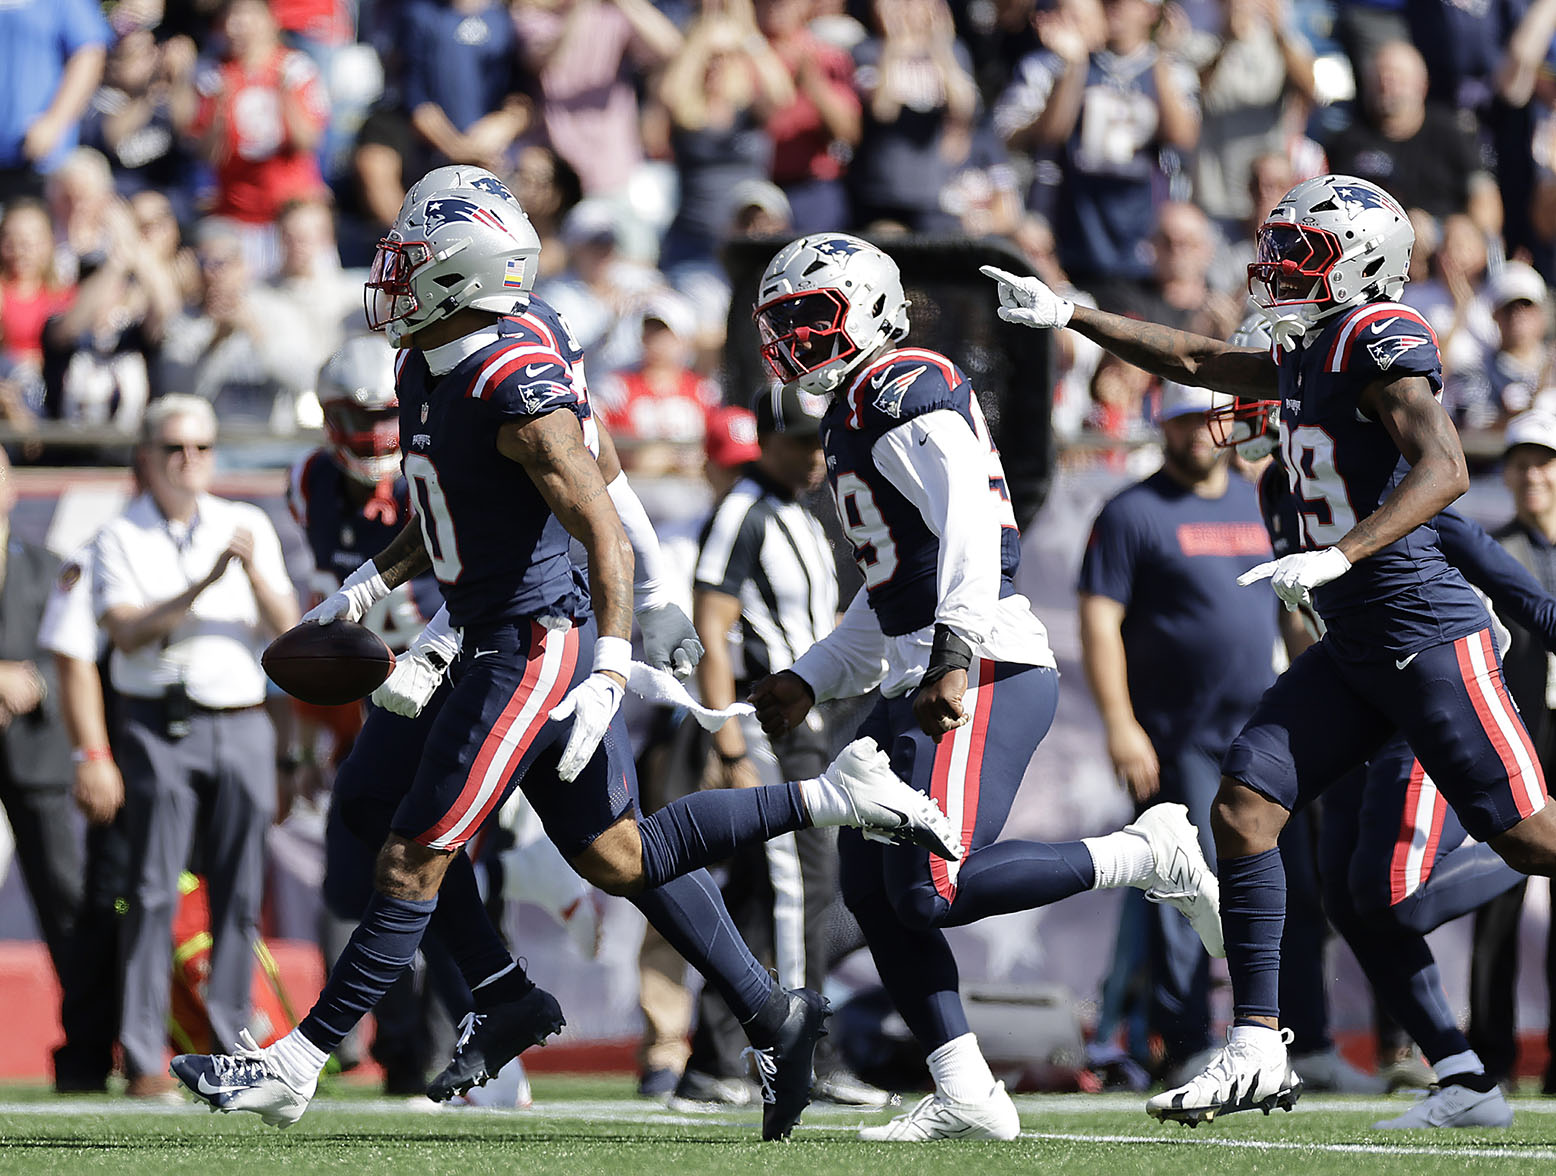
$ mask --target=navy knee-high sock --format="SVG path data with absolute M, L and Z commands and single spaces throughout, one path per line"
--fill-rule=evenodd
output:
M 1217 861 L 1221 892 L 1221 913 L 1234 1000 L 1234 1020 L 1259 1016 L 1279 1017 L 1280 946 L 1285 922 L 1286 882 L 1284 866 L 1278 848 L 1254 855 Z
M 859 922 L 884 987 L 910 1030 L 927 1054 L 970 1031 L 959 993 L 959 970 L 944 933 L 937 927 L 910 928 L 903 923 L 883 890 L 873 888 L 868 894 L 848 893 L 848 906 Z
M 1082 842 L 1052 843 L 1003 840 L 977 850 L 964 858 L 957 875 L 955 898 L 941 926 L 961 926 L 994 915 L 1044 906 L 1093 887 L 1095 872 L 1090 852 Z
M 1506 864 L 1491 847 L 1482 843 L 1475 843 L 1452 850 L 1435 864 L 1426 881 L 1413 893 L 1392 908 L 1396 919 L 1406 928 L 1424 934 L 1445 923 L 1477 909 L 1524 880 L 1525 876 Z
M 776 987 L 774 980 L 752 955 L 732 921 L 716 885 L 706 871 L 700 869 L 673 879 L 632 899 L 634 903 L 666 941 L 680 953 L 722 995 L 736 1019 L 745 1024 L 756 1019 Z
M 704 791 L 687 796 L 639 820 L 646 888 L 653 889 L 678 876 L 729 858 L 738 848 L 810 825 L 797 782 L 748 789 Z
M 361 921 L 335 965 L 317 1002 L 299 1026 L 304 1036 L 324 1053 L 332 1053 L 351 1029 L 372 1008 L 415 957 L 437 900 L 411 900 L 394 898 L 375 892 L 368 904 Z
M 1343 900 L 1330 902 L 1332 921 L 1351 947 L 1379 1001 L 1432 1062 L 1468 1051 L 1471 1047 L 1445 997 L 1440 972 L 1423 935 L 1400 925 L 1393 910 L 1362 913 L 1346 906 Z
M 461 851 L 453 855 L 441 884 L 436 907 L 429 922 L 429 930 L 456 965 L 466 984 L 472 991 L 478 1007 L 484 1008 L 495 1001 L 516 999 L 535 987 L 511 956 L 488 915 L 481 899 L 473 865 L 467 854 Z M 510 969 L 497 982 L 485 983 L 506 969 Z

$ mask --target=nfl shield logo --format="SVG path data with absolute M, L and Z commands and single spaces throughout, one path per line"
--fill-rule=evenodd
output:
M 424 425 L 428 419 L 429 413 L 429 405 L 424 402 L 420 409 L 420 420 Z

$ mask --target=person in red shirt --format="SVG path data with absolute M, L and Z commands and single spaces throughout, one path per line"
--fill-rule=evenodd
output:
M 218 190 L 213 213 L 265 231 L 247 242 L 251 259 L 264 277 L 274 268 L 274 222 L 280 209 L 290 201 L 319 197 L 325 189 L 315 154 L 328 123 L 328 95 L 311 59 L 282 45 L 277 22 L 266 0 L 228 0 L 220 24 L 228 46 L 228 58 L 218 66 L 201 72 L 179 108 L 184 133 L 197 141 L 199 150 L 216 171 Z M 265 255 L 254 257 L 257 236 Z
M 37 200 L 26 198 L 10 202 L 0 220 L 0 360 L 0 368 L 20 367 L 34 372 L 40 363 L 42 330 L 47 319 L 69 306 L 75 290 L 56 281 L 53 260 L 53 230 L 46 207 Z
M 848 53 L 821 41 L 807 29 L 812 0 L 756 0 L 755 11 L 759 29 L 793 76 L 796 93 L 793 102 L 769 116 L 766 126 L 773 141 L 772 179 L 783 189 L 792 206 L 793 232 L 798 234 L 845 229 L 852 224 L 843 176 L 847 160 L 861 139 L 861 105 L 853 86 L 854 63 Z

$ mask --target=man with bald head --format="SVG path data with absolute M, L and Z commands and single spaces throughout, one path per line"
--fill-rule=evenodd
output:
M 1500 232 L 1502 211 L 1500 196 L 1472 134 L 1459 124 L 1452 109 L 1427 101 L 1428 73 L 1421 55 L 1408 41 L 1385 42 L 1373 55 L 1363 80 L 1363 116 L 1326 145 L 1333 170 L 1370 180 L 1388 189 L 1405 208 L 1421 208 L 1439 219 L 1455 213 L 1468 213 L 1483 232 Z

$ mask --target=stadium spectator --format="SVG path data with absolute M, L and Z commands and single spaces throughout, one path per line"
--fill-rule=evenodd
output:
M 93 608 L 112 644 L 111 679 L 124 704 L 118 758 L 123 775 L 133 877 L 123 927 L 126 952 L 121 1037 L 131 1094 L 156 1094 L 171 1085 L 164 1075 L 170 990 L 169 946 L 180 875 L 198 846 L 209 888 L 213 938 L 205 1000 L 215 1042 L 235 1042 L 248 1021 L 252 952 L 262 897 L 265 831 L 275 813 L 275 735 L 263 705 L 266 688 L 258 657 L 268 639 L 297 622 L 297 609 L 278 538 L 264 510 L 210 495 L 217 418 L 207 402 L 185 396 L 163 396 L 145 416 L 135 457 L 146 487 L 102 532 L 94 578 Z
M 1294 29 L 1291 0 L 1220 0 L 1222 26 L 1219 37 L 1190 39 L 1189 56 L 1198 71 L 1202 119 L 1200 136 L 1191 167 L 1195 202 L 1217 221 L 1241 221 L 1248 217 L 1253 207 L 1249 194 L 1253 161 L 1261 154 L 1280 146 L 1285 136 L 1287 94 L 1294 93 L 1306 104 L 1314 101 L 1314 58 L 1310 46 Z
M 23 539 L 12 530 L 9 517 L 17 496 L 8 461 L 0 451 L 0 799 L 13 834 L 18 864 L 57 974 L 62 980 L 69 972 L 68 946 L 82 898 L 81 854 L 72 813 L 70 747 L 61 716 L 55 667 L 38 644 L 39 627 L 60 563 L 41 546 Z
M 955 231 L 958 220 L 942 208 L 942 192 L 950 181 L 955 161 L 967 154 L 978 101 L 970 55 L 956 38 L 951 14 L 945 0 L 874 0 L 875 34 L 854 49 L 855 85 L 860 95 L 863 114 L 860 144 L 849 173 L 856 222 L 863 225 L 887 220 L 919 233 Z
M 1514 417 L 1534 407 L 1550 389 L 1556 376 L 1549 340 L 1549 309 L 1547 285 L 1535 270 L 1524 262 L 1512 261 L 1487 286 L 1486 301 L 1496 328 L 1496 343 L 1485 349 L 1478 363 L 1456 375 L 1456 403 L 1463 406 L 1462 413 L 1466 425 L 1476 428 L 1502 428 Z M 1556 406 L 1547 402 L 1541 406 L 1548 409 Z
M 602 374 L 636 363 L 641 351 L 639 315 L 649 294 L 664 286 L 658 273 L 622 256 L 618 244 L 619 210 L 600 199 L 586 199 L 573 208 L 562 223 L 561 238 L 567 257 L 567 270 L 541 286 L 540 294 L 567 318 L 577 340 L 589 358 L 590 371 Z
M 1035 18 L 1044 48 L 1025 59 L 994 113 L 996 127 L 1014 150 L 1061 149 L 1056 228 L 1061 261 L 1072 280 L 1085 289 L 1100 281 L 1141 279 L 1150 273 L 1148 239 L 1164 189 L 1159 161 L 1165 148 L 1186 153 L 1195 147 L 1199 134 L 1194 75 L 1169 52 L 1186 33 L 1186 18 L 1174 4 L 1163 9 L 1151 0 L 1107 0 L 1100 39 L 1093 12 L 1095 0 L 1072 0 Z
M 102 76 L 109 31 L 96 4 L 88 0 L 14 0 L 0 6 L 0 204 L 7 204 L 18 195 L 41 195 L 43 179 L 78 142 L 79 122 Z
M 180 131 L 197 142 L 200 154 L 216 173 L 216 196 L 212 212 L 241 224 L 246 257 L 257 280 L 271 276 L 279 259 L 273 222 L 286 202 L 320 195 L 323 182 L 316 156 L 328 118 L 327 95 L 316 68 L 308 56 L 282 45 L 278 24 L 266 0 L 227 0 L 220 22 L 227 53 L 225 60 L 201 70 L 192 84 L 180 81 L 174 104 L 181 116 Z
M 1363 89 L 1362 116 L 1326 144 L 1331 167 L 1338 173 L 1354 175 L 1381 185 L 1406 208 L 1418 207 L 1438 218 L 1466 212 L 1482 233 L 1495 237 L 1500 234 L 1503 209 L 1495 181 L 1488 172 L 1473 134 L 1465 130 L 1452 110 L 1428 101 L 1428 74 L 1420 53 L 1406 41 L 1394 41 L 1381 46 L 1370 60 Z
M 642 160 L 635 89 L 636 73 L 659 69 L 680 50 L 682 38 L 675 25 L 647 0 L 519 0 L 513 12 L 522 63 L 538 80 L 542 122 L 551 147 L 576 171 L 586 196 L 619 194 Z
M 708 415 L 722 400 L 717 384 L 692 369 L 697 333 L 696 315 L 683 298 L 669 291 L 654 292 L 641 318 L 641 359 L 634 365 L 606 375 L 595 386 L 592 399 L 612 437 L 637 443 L 622 452 L 623 463 L 633 474 L 696 473 Z
M 47 322 L 43 337 L 44 416 L 98 427 L 110 424 L 128 432 L 136 429 L 150 396 L 149 364 L 160 345 L 167 324 L 181 309 L 181 299 L 171 271 L 159 260 L 141 234 L 128 204 L 116 201 L 108 213 L 109 238 L 102 253 L 87 259 L 73 304 Z
M 215 404 L 225 422 L 245 421 L 287 434 L 295 429 L 295 405 L 299 392 L 311 386 L 316 369 L 295 345 L 309 334 L 304 312 L 252 281 L 240 237 L 227 222 L 206 225 L 198 249 L 204 291 L 198 304 L 181 312 L 168 324 L 153 375 L 156 391 L 191 394 Z
M 362 332 L 362 273 L 342 270 L 335 239 L 334 226 L 328 205 L 318 200 L 298 200 L 282 208 L 277 224 L 281 258 L 279 270 L 269 288 L 290 306 L 305 308 L 306 335 L 291 341 L 298 352 L 297 362 L 317 370 L 329 356 L 335 353 L 349 334 Z
M 343 260 L 351 266 L 369 265 L 378 241 L 390 231 L 409 185 L 420 175 L 415 132 L 397 99 L 384 99 L 371 109 L 358 129 L 337 187 L 339 222 L 337 226 Z
M 187 305 L 199 298 L 202 286 L 198 259 L 193 249 L 185 246 L 175 208 L 166 194 L 153 191 L 142 191 L 133 195 L 129 202 L 138 229 L 151 257 L 168 271 L 178 291 L 180 305 Z
M 542 279 L 552 277 L 566 268 L 567 252 L 560 235 L 564 218 L 582 199 L 581 186 L 576 172 L 550 148 L 541 144 L 529 144 L 520 150 L 510 185 L 528 215 L 542 243 L 538 272 Z
M 952 217 L 961 233 L 971 237 L 1008 236 L 1016 231 L 1023 215 L 1023 195 L 1016 164 L 990 124 L 985 120 L 973 127 L 965 156 L 955 161 L 950 176 L 939 193 L 940 208 Z
M 1248 211 L 1235 233 L 1230 231 L 1222 242 L 1209 276 L 1212 285 L 1220 292 L 1233 295 L 1241 301 L 1247 298 L 1247 265 L 1254 261 L 1256 233 L 1270 212 L 1298 180 L 1290 158 L 1284 151 L 1272 150 L 1257 155 L 1249 164 L 1248 185 Z
M 42 332 L 46 320 L 69 304 L 74 295 L 73 287 L 58 280 L 54 259 L 52 228 L 46 206 L 34 199 L 26 198 L 11 201 L 0 216 L 0 374 L 21 385 L 36 380 L 42 357 Z
M 783 189 L 790 203 L 793 228 L 799 234 L 836 229 L 853 224 L 843 181 L 848 159 L 861 140 L 861 107 L 852 83 L 853 65 L 848 53 L 819 39 L 807 27 L 809 0 L 756 0 L 756 17 L 759 28 L 790 74 L 796 92 L 793 102 L 774 113 L 767 125 L 774 144 L 771 178 Z
M 181 216 L 187 218 L 193 210 L 192 159 L 179 134 L 174 107 L 175 82 L 189 79 L 195 66 L 197 52 L 192 40 L 175 36 L 159 46 L 150 28 L 135 28 L 121 35 L 109 51 L 103 84 L 95 91 L 82 122 L 80 142 L 101 152 L 111 164 L 115 189 L 122 195 L 153 189 L 176 201 Z
M 769 114 L 792 104 L 795 90 L 788 73 L 757 29 L 748 0 L 700 17 L 689 29 L 682 48 L 662 73 L 657 94 L 670 121 L 669 146 L 678 179 L 679 203 L 662 245 L 659 265 L 668 272 L 682 265 L 712 263 L 732 216 L 731 195 L 740 183 L 765 177 L 770 171 L 773 144 L 765 128 Z
M 1476 912 L 1470 978 L 1470 1016 L 1466 1034 L 1493 1081 L 1511 1082 L 1517 1057 L 1518 945 L 1526 886 L 1520 884 Z M 1537 578 L 1547 592 L 1556 592 L 1556 415 L 1538 409 L 1513 418 L 1505 433 L 1503 481 L 1512 499 L 1514 517 L 1494 532 L 1494 537 Z M 1513 640 L 1503 657 L 1505 683 L 1523 718 L 1543 770 L 1556 772 L 1556 671 L 1540 637 L 1516 625 L 1508 625 Z M 1556 1094 L 1556 1018 L 1548 1018 L 1546 1037 L 1549 1050 L 1542 1086 L 1543 1094 Z M 1548 934 L 1545 969 L 1547 999 L 1556 992 L 1556 937 Z
M 1153 261 L 1150 279 L 1130 288 L 1105 287 L 1096 292 L 1102 304 L 1136 317 L 1217 338 L 1227 338 L 1242 317 L 1243 300 L 1212 290 L 1208 279 L 1216 254 L 1218 238 L 1206 214 L 1193 204 L 1176 201 L 1163 206 L 1150 239 Z
M 1432 257 L 1432 273 L 1418 288 L 1414 282 L 1408 283 L 1401 299 L 1419 311 L 1437 334 L 1443 367 L 1443 402 L 1458 423 L 1474 426 L 1490 424 L 1492 420 L 1474 421 L 1469 417 L 1476 404 L 1473 381 L 1460 378 L 1476 371 L 1485 352 L 1497 345 L 1497 331 L 1485 296 L 1488 264 L 1485 237 L 1466 215 L 1448 216 L 1441 225 L 1441 244 Z
M 505 5 L 494 0 L 411 0 L 402 8 L 399 46 L 403 54 L 402 102 L 424 147 L 416 161 L 415 174 L 451 163 L 469 163 L 503 173 L 509 148 L 530 123 L 529 102 L 518 93 L 516 67 L 516 35 Z
M 46 197 L 55 234 L 54 260 L 56 271 L 64 282 L 75 282 L 82 262 L 100 260 L 109 245 L 108 215 L 115 198 L 112 174 L 106 159 L 100 152 L 88 147 L 79 147 L 70 152 L 46 181 Z

